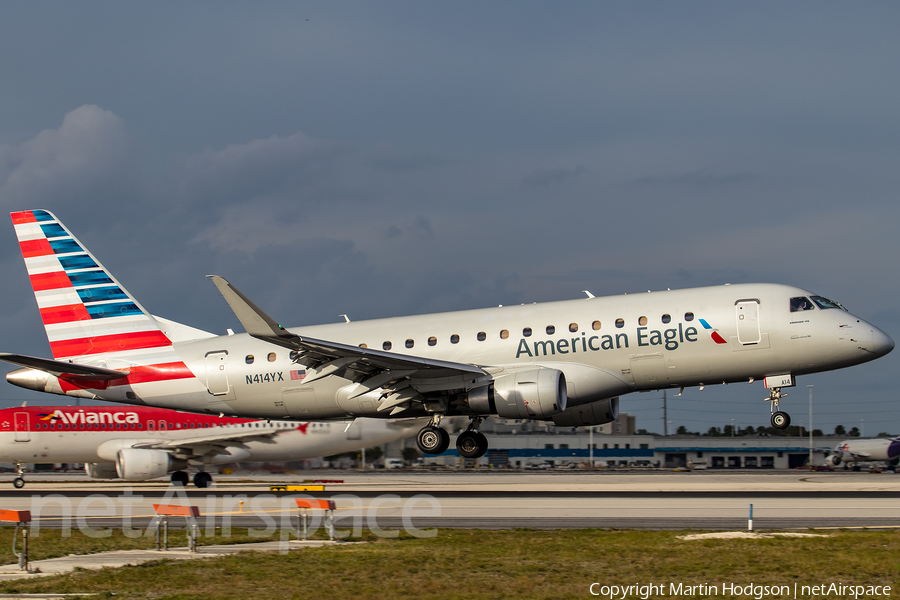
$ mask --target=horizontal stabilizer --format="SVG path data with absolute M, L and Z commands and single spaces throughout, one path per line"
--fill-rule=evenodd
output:
M 0 353 L 0 360 L 16 365 L 35 369 L 46 372 L 58 377 L 63 376 L 70 378 L 80 378 L 96 380 L 113 380 L 129 376 L 129 371 L 119 371 L 92 366 L 8 353 Z

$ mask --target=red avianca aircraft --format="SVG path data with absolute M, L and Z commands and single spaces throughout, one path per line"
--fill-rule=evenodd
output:
M 374 419 L 357 419 L 353 421 L 321 423 L 255 420 L 194 414 L 158 408 L 129 406 L 38 406 L 0 409 L 0 462 L 14 462 L 17 467 L 16 488 L 24 487 L 24 465 L 30 463 L 84 463 L 87 474 L 92 478 L 134 481 L 157 478 L 170 473 L 173 484 L 184 485 L 190 480 L 185 470 L 189 465 L 199 469 L 192 480 L 197 487 L 206 488 L 213 479 L 204 469 L 209 465 L 257 461 L 287 461 L 338 454 L 414 435 L 426 420 L 408 419 L 389 421 Z

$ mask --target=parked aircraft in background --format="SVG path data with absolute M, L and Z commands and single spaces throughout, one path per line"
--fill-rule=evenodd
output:
M 857 469 L 860 462 L 870 463 L 877 462 L 885 462 L 892 468 L 896 467 L 900 461 L 900 437 L 892 438 L 847 439 L 836 445 L 834 449 L 826 459 L 826 463 L 833 467 L 843 464 L 845 469 L 851 465 Z
M 763 380 L 769 391 L 773 426 L 784 429 L 791 423 L 787 413 L 779 410 L 784 388 L 795 385 L 797 376 L 836 369 L 871 361 L 892 351 L 895 343 L 883 332 L 824 297 L 799 288 L 772 284 L 744 284 L 503 307 L 285 329 L 221 277 L 211 277 L 248 333 L 219 336 L 150 315 L 50 211 L 32 210 L 12 213 L 12 219 L 55 360 L 12 354 L 0 354 L 0 359 L 25 367 L 7 374 L 7 381 L 28 389 L 79 397 L 213 414 L 286 420 L 431 417 L 416 437 L 421 451 L 437 455 L 449 448 L 449 433 L 439 425 L 445 416 L 465 415 L 472 420 L 455 442 L 460 455 L 473 459 L 486 453 L 489 442 L 477 429 L 485 416 L 552 421 L 559 426 L 599 425 L 616 419 L 620 396 L 631 392 Z
M 172 483 L 185 486 L 189 479 L 184 469 L 191 466 L 199 469 L 192 480 L 197 487 L 206 488 L 213 479 L 204 469 L 209 465 L 243 462 L 288 461 L 339 454 L 412 436 L 428 419 L 406 419 L 391 421 L 364 418 L 346 422 L 303 422 L 251 420 L 186 413 L 158 408 L 131 406 L 37 406 L 0 409 L 0 462 L 15 462 L 18 475 L 13 483 L 18 489 L 24 486 L 23 465 L 29 463 L 84 463 L 87 474 L 93 478 L 135 480 L 155 479 L 171 473 Z

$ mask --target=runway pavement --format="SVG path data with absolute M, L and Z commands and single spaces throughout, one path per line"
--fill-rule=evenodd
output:
M 437 527 L 472 528 L 546 528 L 745 529 L 751 502 L 756 529 L 793 529 L 815 527 L 900 527 L 900 474 L 857 472 L 812 473 L 807 471 L 577 472 L 379 471 L 312 471 L 294 475 L 217 476 L 214 489 L 174 488 L 164 481 L 131 483 L 90 480 L 82 475 L 30 474 L 26 488 L 17 491 L 0 479 L 0 501 L 0 509 L 30 510 L 43 527 L 101 528 L 108 527 L 146 528 L 152 520 L 154 503 L 197 505 L 200 511 L 199 527 L 296 527 L 296 496 L 334 499 L 336 524 L 339 531 L 355 527 L 375 530 L 405 528 L 413 531 Z M 309 479 L 344 480 L 326 484 L 324 492 L 271 492 L 270 484 L 296 484 Z M 171 520 L 176 527 L 182 519 Z

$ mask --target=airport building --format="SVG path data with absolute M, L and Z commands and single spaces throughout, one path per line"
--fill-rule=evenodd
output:
M 592 428 L 559 428 L 539 422 L 487 421 L 481 429 L 489 437 L 490 449 L 487 455 L 478 460 L 478 465 L 499 468 L 579 468 L 588 465 L 593 457 L 595 467 L 620 468 L 630 467 L 732 469 L 783 469 L 801 467 L 809 464 L 810 438 L 759 435 L 728 437 L 689 435 L 636 435 L 634 417 L 623 413 L 612 423 Z M 839 436 L 820 436 L 813 439 L 813 464 L 823 464 L 828 451 L 846 437 Z M 425 464 L 460 466 L 464 461 L 452 446 L 444 455 L 424 457 Z M 404 442 L 408 446 L 414 446 L 414 439 Z

